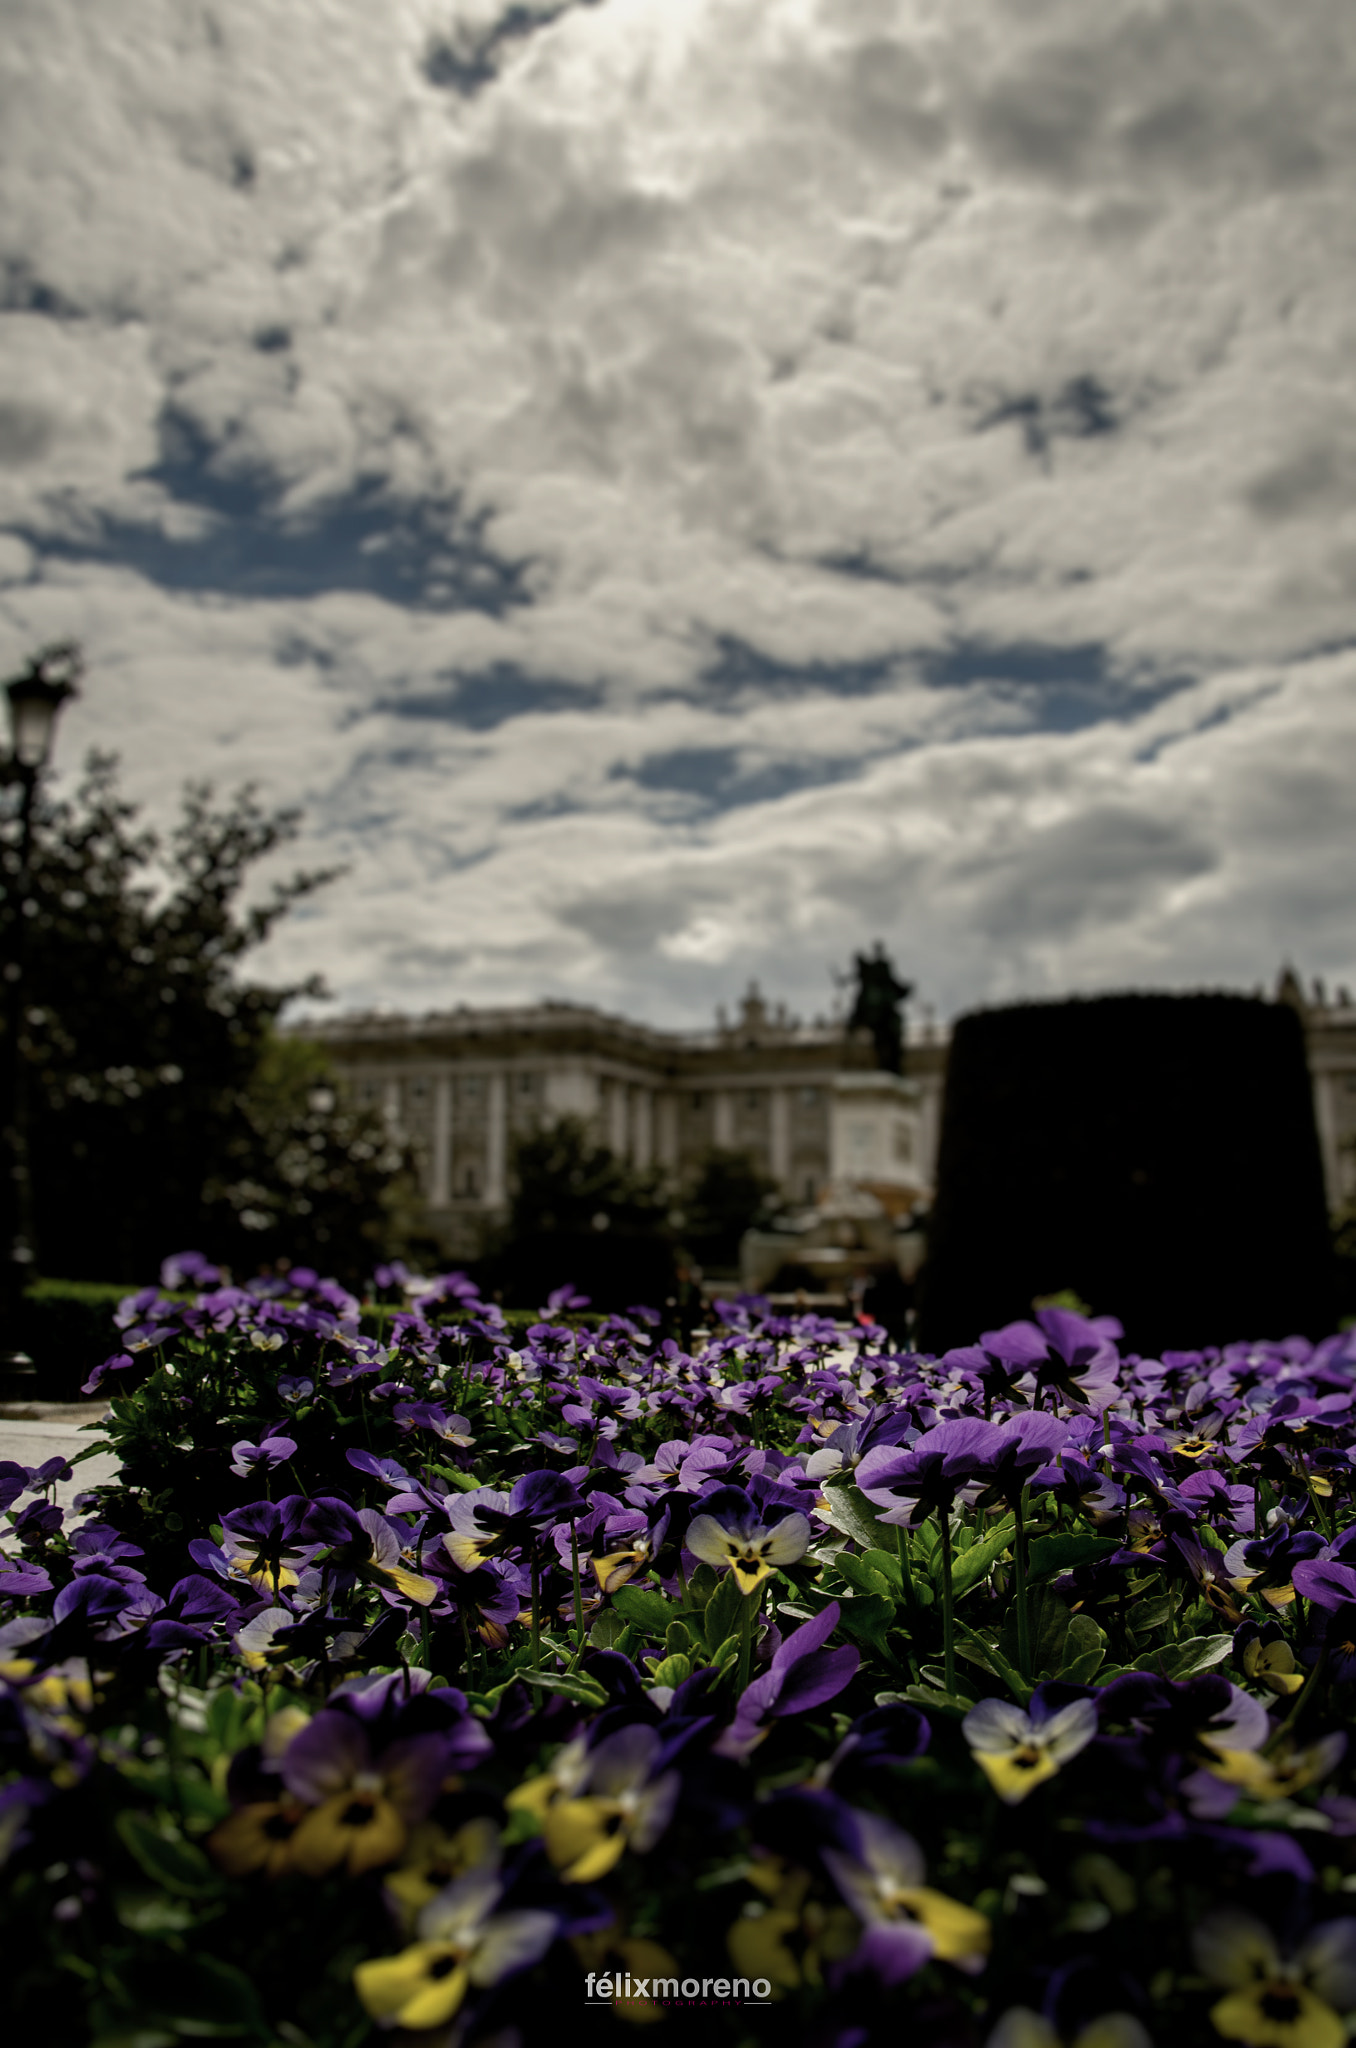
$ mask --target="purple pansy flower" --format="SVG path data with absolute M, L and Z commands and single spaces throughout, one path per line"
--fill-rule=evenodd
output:
M 267 1474 L 284 1464 L 296 1454 L 297 1446 L 295 1441 L 285 1436 L 268 1436 L 256 1444 L 243 1440 L 233 1444 L 231 1470 L 236 1477 L 247 1478 L 260 1474 Z
M 857 1469 L 857 1487 L 869 1500 L 887 1511 L 878 1519 L 893 1524 L 918 1523 L 933 1513 L 948 1514 L 960 1489 L 995 1463 L 1010 1442 L 998 1425 L 977 1420 L 946 1421 L 925 1432 L 906 1450 L 883 1445 L 869 1452 Z
M 860 1663 L 860 1653 L 855 1647 L 823 1648 L 840 1619 L 840 1604 L 831 1601 L 816 1618 L 796 1630 L 775 1652 L 769 1670 L 746 1687 L 738 1703 L 735 1719 L 714 1744 L 716 1754 L 741 1758 L 748 1755 L 765 1738 L 771 1720 L 808 1711 L 837 1696 L 854 1676 Z

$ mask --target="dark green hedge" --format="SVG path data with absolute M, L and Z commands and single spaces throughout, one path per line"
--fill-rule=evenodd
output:
M 1033 1297 L 1070 1289 L 1096 1309 L 1122 1318 L 1131 1345 L 1145 1353 L 1246 1337 L 1321 1336 L 1333 1327 L 1335 1275 L 1302 1026 L 1291 1007 L 1241 997 L 1207 994 L 1102 997 L 971 1014 L 955 1026 L 949 1061 L 928 1261 L 920 1280 L 919 1343 L 930 1350 L 974 1341 L 980 1331 L 1029 1314 Z
M 119 1302 L 136 1288 L 113 1283 L 39 1279 L 24 1295 L 19 1330 L 19 1347 L 35 1362 L 36 1375 L 9 1378 L 5 1391 L 10 1399 L 77 1400 L 81 1384 L 95 1365 L 118 1348 L 119 1334 L 112 1318 Z

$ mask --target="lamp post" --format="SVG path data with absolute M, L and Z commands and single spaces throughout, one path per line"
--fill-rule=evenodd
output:
M 4 1034 L 0 1073 L 0 1147 L 4 1157 L 0 1178 L 0 1369 L 9 1377 L 29 1378 L 36 1370 L 18 1341 L 24 1289 L 33 1275 L 35 1260 L 29 1147 L 27 1065 L 21 1050 L 26 1008 L 24 982 L 26 925 L 37 909 L 30 897 L 34 815 L 37 790 L 50 756 L 57 714 L 75 694 L 83 662 L 75 644 L 60 642 L 38 652 L 20 675 L 5 684 L 11 732 L 10 754 L 0 762 L 0 782 L 18 789 L 18 844 L 5 863 L 2 979 Z

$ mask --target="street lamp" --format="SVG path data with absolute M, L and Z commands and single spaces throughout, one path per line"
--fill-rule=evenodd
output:
M 63 705 L 77 694 L 83 659 L 74 643 L 55 643 L 32 657 L 24 671 L 6 684 L 12 744 L 7 758 L 0 759 L 0 783 L 18 788 L 18 848 L 5 863 L 3 939 L 3 1056 L 0 1060 L 0 1147 L 4 1154 L 0 1185 L 0 1367 L 11 1377 L 31 1378 L 36 1368 L 18 1344 L 23 1292 L 34 1271 L 33 1212 L 29 1149 L 27 1067 L 20 1044 L 25 1018 L 25 927 L 37 909 L 30 897 L 35 798 L 51 752 L 56 720 Z

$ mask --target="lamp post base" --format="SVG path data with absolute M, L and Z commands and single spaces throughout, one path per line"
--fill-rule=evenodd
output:
M 38 1370 L 30 1356 L 23 1351 L 0 1351 L 0 1401 L 29 1401 L 36 1396 L 38 1385 Z

